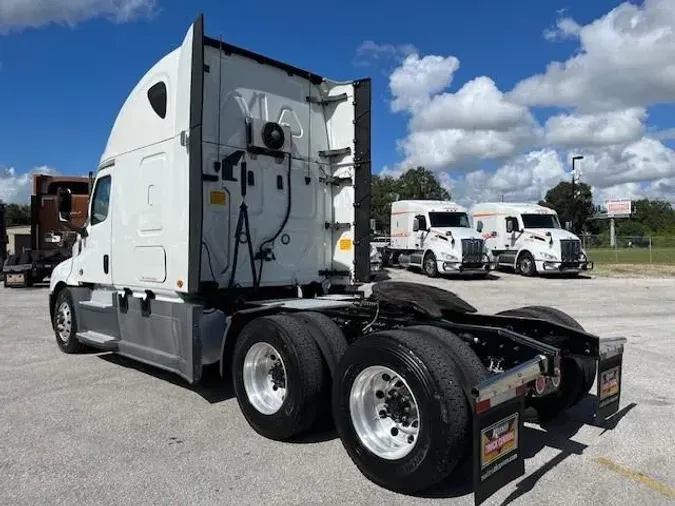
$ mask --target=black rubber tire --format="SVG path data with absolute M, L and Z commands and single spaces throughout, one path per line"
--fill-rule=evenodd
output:
M 333 388 L 333 410 L 337 429 L 346 452 L 362 473 L 371 481 L 389 490 L 407 494 L 421 491 L 437 484 L 451 474 L 470 449 L 470 407 L 462 389 L 456 367 L 452 361 L 446 358 L 448 353 L 446 345 L 421 333 L 401 329 L 376 332 L 350 346 L 340 362 Z M 405 457 L 395 460 L 383 459 L 370 452 L 357 435 L 352 424 L 349 405 L 350 390 L 355 379 L 362 370 L 372 365 L 381 365 L 391 368 L 406 380 L 413 392 L 421 412 L 420 430 L 415 448 Z
M 290 316 L 304 325 L 314 337 L 313 337 L 321 352 L 324 363 L 324 391 L 321 397 L 322 404 L 320 411 L 321 421 L 331 421 L 332 417 L 328 416 L 331 412 L 331 391 L 332 379 L 340 359 L 348 348 L 348 343 L 340 327 L 328 317 L 324 314 L 312 311 L 302 311 L 304 312 L 291 313 Z
M 327 404 L 322 401 L 322 395 L 326 395 L 322 356 L 319 349 L 306 326 L 297 320 L 287 315 L 274 315 L 255 318 L 242 329 L 235 344 L 232 361 L 232 378 L 234 392 L 241 410 L 249 425 L 259 434 L 269 439 L 281 441 L 301 434 L 311 428 L 323 414 L 320 409 Z M 243 366 L 246 354 L 250 347 L 257 342 L 266 342 L 273 346 L 281 355 L 286 371 L 287 394 L 280 409 L 272 415 L 267 415 L 260 412 L 250 403 L 243 382 Z
M 399 262 L 400 252 L 398 251 L 393 251 L 391 254 L 391 265 L 394 266 L 399 266 L 400 268 Z
M 550 421 L 578 402 L 584 395 L 585 373 L 581 362 L 575 358 L 565 357 L 561 362 L 561 380 L 558 392 L 541 398 L 530 398 L 527 403 L 537 411 L 539 421 Z M 551 313 L 543 312 L 534 306 L 528 306 L 506 310 L 496 314 L 499 315 L 541 319 L 546 320 L 555 319 Z
M 556 308 L 548 306 L 525 306 L 523 309 L 535 311 L 543 315 L 548 316 L 548 318 L 568 327 L 585 332 L 583 326 L 568 314 Z M 580 364 L 583 377 L 583 383 L 580 394 L 575 401 L 575 404 L 583 399 L 590 390 L 595 380 L 597 372 L 597 366 L 596 359 L 592 357 L 584 358 L 574 357 Z
M 301 311 L 303 312 L 291 313 L 290 316 L 305 325 L 312 334 L 316 333 L 320 334 L 324 337 L 320 342 L 325 344 L 325 348 L 322 344 L 318 344 L 329 371 L 335 371 L 339 360 L 348 348 L 348 343 L 342 331 L 338 325 L 326 315 L 313 311 Z
M 73 299 L 69 289 L 64 287 L 57 295 L 54 307 L 54 316 L 52 320 L 52 326 L 59 349 L 65 353 L 70 354 L 75 354 L 80 353 L 86 350 L 87 346 L 80 342 L 76 336 L 78 327 Z M 59 317 L 59 309 L 63 304 L 67 304 L 70 314 L 70 331 L 66 343 L 62 340 L 57 329 L 57 325 Z
M 433 325 L 416 325 L 405 328 L 412 332 L 419 332 L 438 340 L 446 346 L 453 357 L 467 373 L 467 379 L 470 384 L 465 385 L 470 388 L 483 381 L 491 375 L 489 371 L 480 360 L 469 344 L 468 344 L 453 332 Z
M 431 252 L 427 252 L 424 257 L 422 264 L 422 269 L 427 276 L 431 278 L 437 278 L 439 275 L 438 266 L 436 262 L 436 256 Z
M 518 257 L 516 268 L 517 272 L 524 276 L 531 277 L 536 274 L 536 267 L 533 256 L 529 252 L 525 251 Z M 523 269 L 523 264 L 524 260 L 528 262 L 530 266 Z

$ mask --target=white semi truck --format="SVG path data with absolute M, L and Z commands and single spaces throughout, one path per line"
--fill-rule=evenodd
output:
M 437 277 L 441 274 L 466 274 L 486 277 L 492 269 L 492 264 L 489 259 L 482 236 L 472 228 L 471 221 L 467 209 L 454 202 L 430 200 L 401 200 L 392 202 L 390 218 L 390 242 L 384 254 L 389 258 L 392 264 L 421 269 L 428 277 Z
M 531 203 L 498 203 L 477 203 L 471 211 L 473 221 L 477 231 L 482 233 L 487 248 L 498 267 L 506 267 L 526 276 L 532 276 L 536 274 L 579 274 L 580 272 L 593 269 L 593 263 L 582 246 L 581 241 L 576 235 L 562 228 L 556 211 L 547 207 Z
M 618 411 L 624 338 L 604 339 L 587 332 L 569 316 L 550 307 L 523 307 L 496 314 L 481 313 L 453 293 L 414 283 L 375 282 L 369 295 L 358 287 L 369 280 L 371 91 L 369 79 L 337 82 L 206 36 L 201 15 L 178 46 L 149 69 L 127 98 L 116 119 L 96 173 L 88 222 L 80 229 L 70 258 L 53 269 L 48 302 L 57 346 L 67 354 L 90 348 L 106 350 L 173 372 L 191 384 L 199 382 L 206 368 L 215 368 L 233 387 L 239 406 L 252 429 L 273 440 L 287 440 L 332 419 L 347 453 L 364 475 L 381 486 L 404 493 L 420 492 L 442 481 L 473 454 L 476 503 L 524 473 L 522 425 L 526 406 L 541 419 L 554 417 L 586 396 L 598 371 L 600 391 L 596 414 L 600 420 Z M 68 224 L 71 202 L 68 190 L 59 193 L 59 217 Z

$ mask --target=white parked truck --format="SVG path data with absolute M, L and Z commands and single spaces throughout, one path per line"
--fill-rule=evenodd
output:
M 428 277 L 437 277 L 441 274 L 469 274 L 487 276 L 492 269 L 482 236 L 472 228 L 470 218 L 467 209 L 454 202 L 430 200 L 401 200 L 392 202 L 390 218 L 390 241 L 385 254 L 395 266 L 420 268 Z
M 451 292 L 414 283 L 383 282 L 373 284 L 369 293 L 358 285 L 369 280 L 371 91 L 369 79 L 336 82 L 204 35 L 201 15 L 178 47 L 152 66 L 130 93 L 116 119 L 96 173 L 87 223 L 80 229 L 70 257 L 55 268 L 50 279 L 49 306 L 56 342 L 64 353 L 76 353 L 88 347 L 113 352 L 174 373 L 195 385 L 211 367 L 232 384 L 236 399 L 251 428 L 266 437 L 283 441 L 312 430 L 327 419 L 334 423 L 345 450 L 364 475 L 381 486 L 404 493 L 420 492 L 442 481 L 473 454 L 476 503 L 524 473 L 522 425 L 526 406 L 546 419 L 583 400 L 599 371 L 598 417 L 602 419 L 618 411 L 624 338 L 602 339 L 587 332 L 568 315 L 550 307 L 523 307 L 495 314 L 481 313 Z M 65 224 L 70 222 L 71 197 L 66 189 L 59 193 L 58 214 Z
M 511 268 L 525 276 L 554 273 L 576 274 L 593 268 L 593 264 L 582 246 L 581 241 L 576 235 L 562 228 L 556 211 L 547 207 L 531 203 L 479 203 L 472 208 L 471 213 L 476 230 L 482 234 L 488 250 L 499 267 Z

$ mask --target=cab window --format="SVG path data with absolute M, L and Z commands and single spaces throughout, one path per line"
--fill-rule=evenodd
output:
M 111 176 L 104 176 L 98 180 L 93 195 L 91 210 L 91 218 L 90 222 L 92 226 L 102 222 L 107 218 L 109 210 L 109 205 L 111 185 Z

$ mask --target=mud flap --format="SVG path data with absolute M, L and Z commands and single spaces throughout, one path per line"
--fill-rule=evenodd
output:
M 474 410 L 473 425 L 473 469 L 474 497 L 475 505 L 481 504 L 502 487 L 521 476 L 525 473 L 524 461 L 521 448 L 522 444 L 524 401 L 524 395 L 518 395 L 497 405 L 481 413 Z
M 498 490 L 525 473 L 523 452 L 522 454 L 525 397 L 533 381 L 556 364 L 555 357 L 552 363 L 545 355 L 539 355 L 507 371 L 486 380 L 472 389 L 473 403 L 473 466 L 474 500 L 476 505 L 481 504 Z
M 619 410 L 621 390 L 622 374 L 623 343 L 626 342 L 626 338 L 618 338 L 601 344 L 598 360 L 597 375 L 597 396 L 594 420 L 601 423 L 613 415 Z

